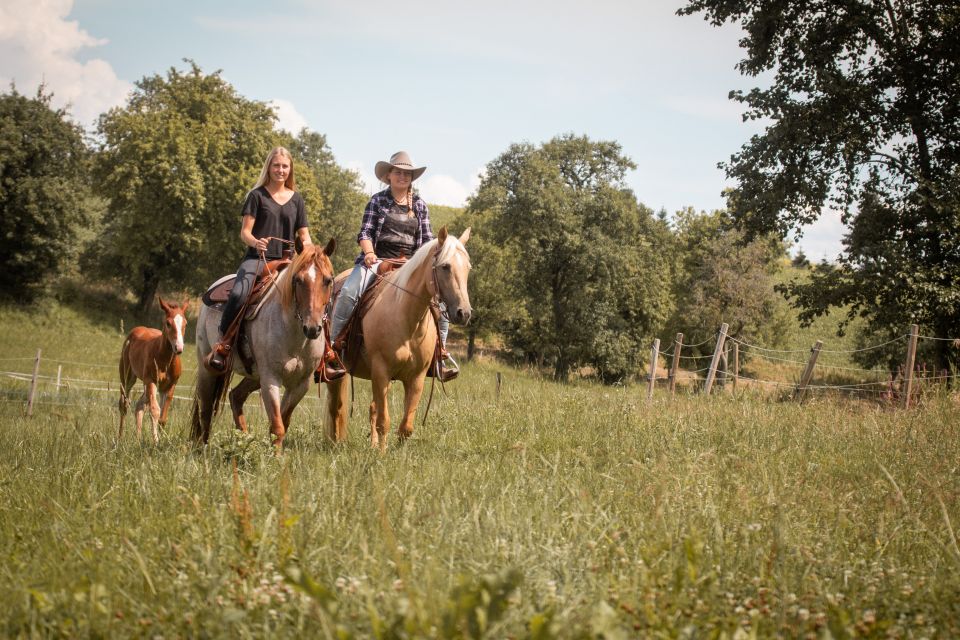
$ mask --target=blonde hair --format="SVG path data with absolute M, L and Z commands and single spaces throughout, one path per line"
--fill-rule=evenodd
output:
M 273 160 L 276 155 L 280 155 L 286 157 L 290 163 L 290 170 L 284 185 L 290 189 L 296 191 L 296 185 L 293 157 L 288 150 L 281 146 L 277 146 L 270 151 L 267 156 L 258 179 L 253 188 L 254 190 L 269 183 L 270 181 L 269 170 Z

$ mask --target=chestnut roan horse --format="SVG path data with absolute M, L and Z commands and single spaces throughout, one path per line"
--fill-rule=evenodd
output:
M 425 376 L 432 360 L 437 340 L 437 327 L 428 306 L 435 295 L 445 302 L 450 320 L 458 324 L 467 324 L 471 314 L 467 283 L 471 267 L 468 253 L 464 246 L 470 235 L 469 227 L 459 238 L 449 235 L 445 227 L 440 230 L 436 239 L 424 244 L 402 267 L 386 275 L 362 319 L 363 347 L 357 357 L 347 356 L 345 363 L 353 376 L 372 380 L 373 398 L 370 407 L 370 444 L 385 452 L 390 425 L 387 403 L 387 396 L 391 380 L 400 380 L 404 388 L 404 416 L 397 431 L 401 442 L 412 435 L 415 414 L 423 388 Z M 327 383 L 327 435 L 336 442 L 347 438 L 347 376 Z
M 118 440 L 122 437 L 125 417 L 129 406 L 129 393 L 138 378 L 144 382 L 144 391 L 135 407 L 137 434 L 141 437 L 144 408 L 149 402 L 154 443 L 159 441 L 158 427 L 165 427 L 175 387 L 181 374 L 181 355 L 184 345 L 183 337 L 187 322 L 185 317 L 188 301 L 184 301 L 181 305 L 167 303 L 158 295 L 158 304 L 165 314 L 161 330 L 140 326 L 133 328 L 124 341 L 119 364 L 120 386 L 120 398 L 119 403 L 120 417 Z
M 325 351 L 323 324 L 326 305 L 332 293 L 333 273 L 329 256 L 334 253 L 336 243 L 332 238 L 323 249 L 311 244 L 300 246 L 291 264 L 279 273 L 263 299 L 255 316 L 246 320 L 246 344 L 237 344 L 232 371 L 244 377 L 228 395 L 236 427 L 246 433 L 247 426 L 243 411 L 244 400 L 258 388 L 269 420 L 273 442 L 280 450 L 289 427 L 293 410 L 308 390 L 312 375 L 322 361 Z M 202 362 L 218 339 L 218 328 L 221 312 L 218 308 L 202 306 L 197 325 L 198 372 L 192 418 L 192 438 L 199 443 L 208 443 L 212 420 L 230 375 L 214 376 L 203 367 Z M 239 355 L 239 350 L 247 350 L 253 361 L 252 371 L 248 371 Z M 281 401 L 281 386 L 285 390 Z

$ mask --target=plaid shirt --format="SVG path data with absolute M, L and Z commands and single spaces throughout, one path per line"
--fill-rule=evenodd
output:
M 363 215 L 360 232 L 357 237 L 358 244 L 363 239 L 371 241 L 375 247 L 386 216 L 395 203 L 390 187 L 373 195 L 367 205 Z M 417 232 L 414 237 L 414 250 L 418 249 L 425 243 L 433 239 L 427 204 L 418 195 L 413 194 L 413 210 L 419 221 Z M 359 264 L 363 262 L 364 255 L 361 251 L 354 263 Z

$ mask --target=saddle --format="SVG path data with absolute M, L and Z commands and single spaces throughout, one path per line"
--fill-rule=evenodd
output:
M 364 347 L 364 339 L 362 325 L 363 318 L 373 302 L 379 295 L 384 285 L 384 276 L 398 269 L 406 262 L 406 258 L 382 260 L 378 268 L 377 276 L 360 297 L 354 310 L 344 327 L 332 342 L 333 349 L 339 353 L 342 362 L 348 372 L 352 370 Z M 437 329 L 437 342 L 435 346 L 432 360 L 427 375 L 433 377 L 442 358 L 439 331 L 440 308 L 436 301 L 431 300 L 429 307 Z M 346 280 L 346 277 L 335 283 L 328 309 L 328 316 Z

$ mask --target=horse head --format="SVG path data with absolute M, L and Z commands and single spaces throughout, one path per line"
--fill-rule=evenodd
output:
M 318 338 L 321 334 L 325 308 L 332 294 L 333 282 L 333 267 L 329 257 L 335 252 L 336 240 L 332 237 L 324 248 L 320 249 L 313 245 L 298 245 L 300 250 L 287 270 L 289 272 L 288 285 L 281 288 L 281 298 L 284 308 L 290 310 L 299 322 L 305 337 L 311 340 Z
M 469 240 L 471 229 L 467 228 L 458 239 L 449 235 L 445 226 L 438 233 L 437 251 L 434 266 L 434 285 L 436 292 L 446 305 L 449 318 L 454 323 L 464 325 L 468 323 L 472 313 L 467 284 L 471 265 L 469 257 L 464 245 Z
M 165 315 L 162 325 L 162 333 L 169 343 L 175 354 L 181 354 L 184 347 L 184 334 L 187 322 L 185 313 L 190 301 L 186 300 L 180 304 L 170 304 L 165 301 L 158 294 L 157 298 L 158 304 Z

